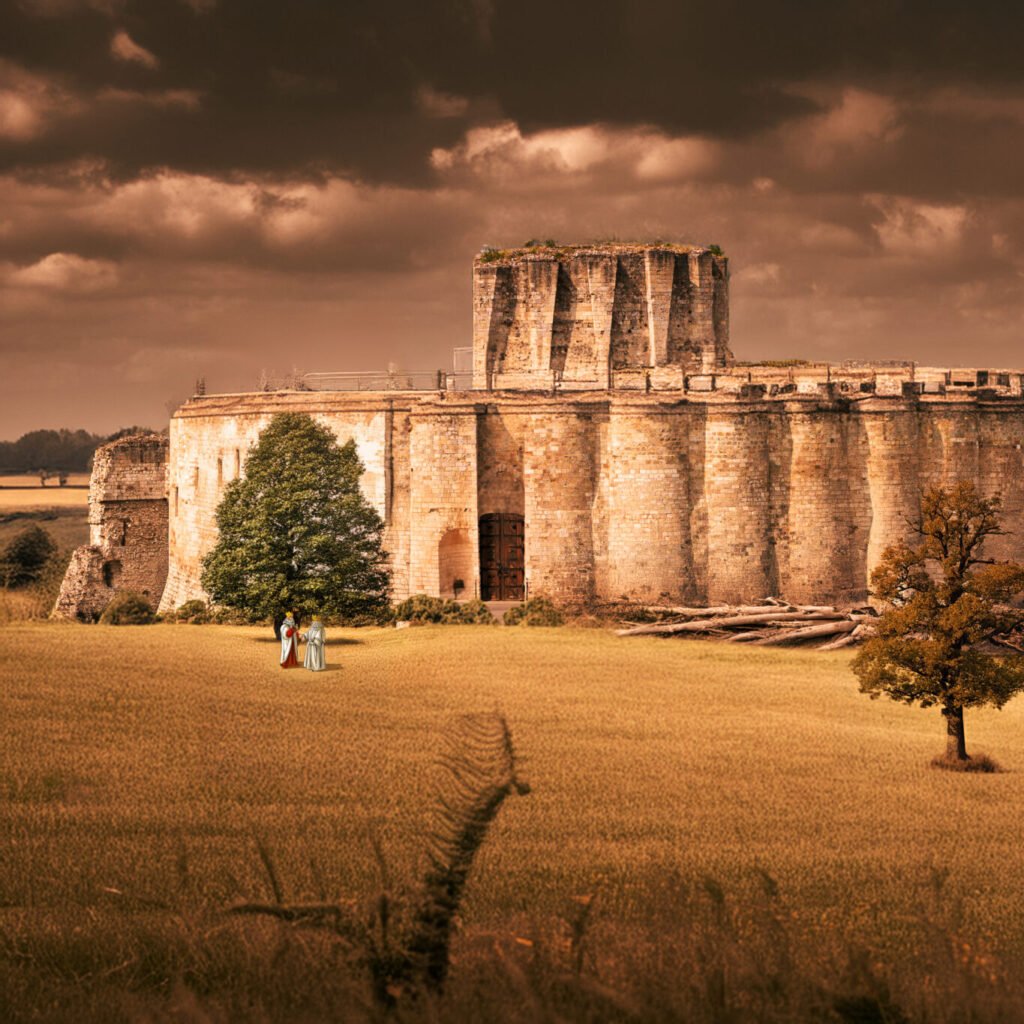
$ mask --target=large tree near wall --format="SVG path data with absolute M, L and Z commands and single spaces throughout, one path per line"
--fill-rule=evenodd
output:
M 970 763 L 965 743 L 964 710 L 985 705 L 999 708 L 1024 688 L 1024 659 L 1014 638 L 1024 626 L 1024 612 L 1008 603 L 1024 591 L 1024 565 L 987 559 L 983 552 L 986 538 L 1001 535 L 999 498 L 981 498 L 972 484 L 963 481 L 948 490 L 933 488 L 923 495 L 920 518 L 914 525 L 918 540 L 915 544 L 900 543 L 887 549 L 872 576 L 872 593 L 888 605 L 878 621 L 876 635 L 865 644 L 852 663 L 862 690 L 874 698 L 883 694 L 897 701 L 940 709 L 946 727 L 947 749 L 940 761 L 953 766 Z
M 382 541 L 383 522 L 375 509 L 364 499 L 358 484 L 363 468 L 352 440 L 340 446 L 331 431 L 304 414 L 276 414 L 249 453 L 241 477 L 229 483 L 215 515 L 220 535 L 216 545 L 203 560 L 201 583 L 215 603 L 278 620 L 283 609 L 345 618 L 372 615 L 388 606 L 389 581 Z

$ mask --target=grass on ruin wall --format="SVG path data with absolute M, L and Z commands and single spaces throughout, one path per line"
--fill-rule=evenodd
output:
M 475 259 L 482 264 L 501 262 L 513 262 L 528 256 L 539 256 L 558 259 L 568 258 L 578 253 L 595 252 L 613 253 L 650 248 L 682 254 L 686 254 L 697 249 L 703 249 L 715 256 L 725 256 L 721 246 L 712 243 L 704 245 L 671 242 L 662 240 L 644 241 L 633 241 L 615 238 L 604 238 L 585 243 L 562 244 L 552 239 L 543 240 L 531 239 L 519 247 L 505 248 L 484 247 Z
M 1014 1019 L 1024 998 L 1024 861 L 1018 852 L 1024 805 L 1024 703 L 968 715 L 968 743 L 996 755 L 1009 771 L 987 778 L 934 772 L 925 763 L 943 745 L 939 716 L 859 696 L 845 654 L 737 650 L 732 646 L 618 638 L 597 629 L 478 630 L 472 627 L 331 631 L 327 673 L 281 672 L 270 630 L 244 627 L 89 627 L 39 623 L 8 627 L 0 674 L 0 1019 L 107 1021 L 138 1019 L 372 1019 L 364 985 L 327 934 L 223 915 L 231 902 L 270 896 L 255 837 L 269 849 L 290 902 L 372 896 L 381 884 L 370 836 L 377 835 L 396 879 L 412 875 L 427 818 L 432 764 L 444 726 L 459 712 L 503 709 L 534 791 L 504 806 L 470 880 L 448 995 L 440 1005 L 407 1009 L 397 1019 L 479 1020 L 896 1020 L 841 1015 L 842 1006 L 900 1007 L 913 1020 Z

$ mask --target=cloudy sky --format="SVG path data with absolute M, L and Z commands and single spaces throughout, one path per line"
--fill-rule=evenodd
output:
M 738 358 L 907 358 L 933 363 L 1024 366 L 1024 7 L 990 0 L 762 0 L 390 0 L 0 0 L 0 439 L 42 426 L 110 430 L 129 422 L 159 426 L 202 374 L 214 391 L 251 389 L 262 370 L 377 370 L 393 359 L 411 371 L 447 367 L 452 347 L 470 342 L 470 259 L 482 245 L 510 246 L 535 236 L 569 242 L 608 238 L 718 243 L 732 259 L 732 346 Z

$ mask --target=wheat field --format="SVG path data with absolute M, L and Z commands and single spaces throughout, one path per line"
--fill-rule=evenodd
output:
M 429 818 L 434 763 L 445 727 L 459 713 L 500 709 L 507 715 L 532 793 L 505 805 L 473 869 L 454 969 L 455 993 L 443 1019 L 518 1019 L 524 998 L 567 1019 L 698 1019 L 701 1006 L 715 1018 L 708 964 L 733 949 L 722 970 L 744 1007 L 764 986 L 765 959 L 790 949 L 781 1014 L 758 1019 L 801 1019 L 796 1004 L 849 981 L 860 950 L 872 966 L 857 985 L 896 991 L 913 1019 L 954 1020 L 966 1000 L 988 999 L 986 1019 L 1013 1019 L 1020 980 L 1004 973 L 1024 953 L 1024 866 L 1018 828 L 1024 812 L 1024 703 L 968 714 L 968 746 L 996 756 L 1007 771 L 987 776 L 935 772 L 926 763 L 944 744 L 938 715 L 860 696 L 845 653 L 754 651 L 721 644 L 617 637 L 603 630 L 438 627 L 330 631 L 327 672 L 280 671 L 270 630 L 244 627 L 104 627 L 30 623 L 6 627 L 0 674 L 0 1012 L 28 1020 L 43 999 L 58 1019 L 132 1019 L 135 1013 L 162 1014 L 182 998 L 234 1017 L 242 997 L 257 1000 L 263 1019 L 317 1019 L 331 1007 L 373 1014 L 321 973 L 332 961 L 309 936 L 270 926 L 223 919 L 223 909 L 240 900 L 269 898 L 269 881 L 256 844 L 265 844 L 289 901 L 371 896 L 381 888 L 380 845 L 392 880 L 413 877 Z M 592 944 L 576 981 L 600 986 L 616 1013 L 594 1013 L 592 989 L 576 988 L 567 1008 L 552 994 L 574 915 L 593 897 Z M 269 965 L 284 949 L 297 960 L 271 980 Z M 687 986 L 677 975 L 685 968 L 703 981 Z
M 89 473 L 74 473 L 69 475 L 68 486 L 61 487 L 56 479 L 50 480 L 46 486 L 40 486 L 38 475 L 25 474 L 19 475 L 0 475 L 0 514 L 18 511 L 46 511 L 52 509 L 81 509 L 84 515 L 88 502 Z
M 0 513 L 0 548 L 2 548 L 19 533 L 32 526 L 38 526 L 47 531 L 61 549 L 69 554 L 75 547 L 89 543 L 89 529 L 86 508 L 61 507 L 49 507 L 34 509 L 3 509 Z
M 27 473 L 12 473 L 10 474 L 0 474 L 0 489 L 13 488 L 26 488 L 37 489 L 39 482 L 39 474 Z M 67 487 L 88 489 L 91 476 L 90 472 L 73 472 L 68 474 Z M 59 489 L 59 481 L 55 478 L 50 478 L 44 489 L 48 491 Z
M 0 488 L 0 512 L 7 513 L 18 511 L 42 512 L 54 508 L 81 508 L 84 512 L 88 504 L 88 490 L 84 488 L 60 488 L 56 486 L 29 488 Z

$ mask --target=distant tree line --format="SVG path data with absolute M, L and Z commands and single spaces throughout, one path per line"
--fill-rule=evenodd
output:
M 34 472 L 43 470 L 77 472 L 89 471 L 95 449 L 105 443 L 133 433 L 149 432 L 148 428 L 134 426 L 124 428 L 110 435 L 93 434 L 81 429 L 73 431 L 68 429 L 32 431 L 21 436 L 17 441 L 0 441 L 0 471 L 9 473 Z

